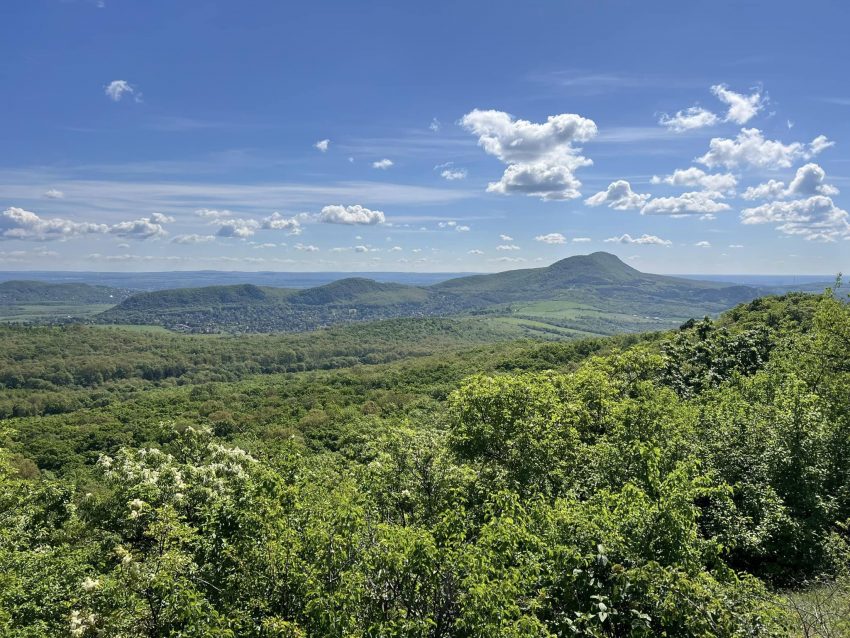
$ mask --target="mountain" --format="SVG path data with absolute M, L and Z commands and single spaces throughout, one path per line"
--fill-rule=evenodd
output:
M 588 255 L 579 255 L 566 258 L 546 267 L 516 270 L 485 275 L 478 275 L 452 279 L 435 285 L 431 288 L 459 294 L 471 294 L 500 303 L 510 298 L 525 299 L 546 298 L 559 292 L 579 288 L 620 287 L 640 288 L 643 292 L 651 291 L 680 289 L 684 292 L 694 292 L 698 290 L 727 288 L 731 285 L 716 282 L 689 280 L 666 276 L 643 273 L 627 265 L 614 255 L 604 252 L 596 252 Z
M 108 323 L 156 324 L 190 331 L 213 332 L 222 330 L 256 332 L 298 331 L 363 320 L 472 313 L 494 319 L 543 323 L 541 330 L 554 329 L 602 334 L 667 327 L 695 316 L 711 315 L 774 290 L 720 282 L 702 281 L 644 273 L 628 265 L 610 253 L 600 252 L 567 258 L 545 267 L 455 278 L 429 286 L 414 286 L 353 277 L 302 290 L 254 286 L 250 284 L 155 291 L 135 295 L 100 315 L 97 320 Z
M 20 281 L 14 280 L 0 283 L 0 306 L 4 306 L 16 304 L 49 304 L 53 303 L 72 304 L 115 304 L 125 299 L 131 295 L 132 291 L 124 289 L 78 283 L 47 283 L 39 281 Z

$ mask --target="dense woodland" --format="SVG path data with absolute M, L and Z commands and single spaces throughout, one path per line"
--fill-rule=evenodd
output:
M 821 296 L 795 294 L 757 299 L 713 319 L 692 320 L 671 332 L 554 342 L 517 341 L 490 325 L 463 319 L 397 320 L 304 335 L 201 337 L 92 326 L 2 328 L 0 500 L 0 636 L 475 636 L 834 636 L 850 630 L 850 304 L 830 291 Z

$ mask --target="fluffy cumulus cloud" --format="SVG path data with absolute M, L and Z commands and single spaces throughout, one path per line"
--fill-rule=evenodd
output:
M 314 149 L 315 148 L 324 154 L 329 149 L 330 143 L 330 139 L 325 139 L 317 141 L 314 145 Z
M 737 184 L 737 177 L 730 173 L 709 174 L 695 166 L 685 169 L 676 169 L 672 174 L 661 177 L 656 175 L 651 178 L 651 184 L 666 184 L 674 186 L 691 187 L 698 187 L 708 191 L 733 194 Z
M 16 207 L 9 207 L 0 216 L 0 239 L 15 240 L 46 241 L 66 239 L 89 234 L 102 234 L 109 231 L 109 225 L 74 221 L 57 217 L 53 218 L 44 218 L 33 212 Z
M 662 114 L 658 123 L 677 133 L 703 128 L 715 125 L 722 121 L 731 122 L 742 125 L 749 121 L 765 106 L 767 100 L 759 90 L 750 95 L 744 95 L 733 91 L 723 84 L 719 84 L 711 87 L 712 94 L 727 106 L 727 113 L 722 119 L 710 110 L 697 106 L 678 111 L 674 115 Z
M 108 232 L 120 237 L 143 240 L 163 237 L 168 234 L 164 227 L 164 224 L 173 222 L 175 218 L 159 213 L 153 213 L 151 216 L 129 221 L 121 222 L 111 226 Z
M 609 238 L 604 240 L 607 243 L 638 244 L 636 245 L 655 245 L 668 246 L 672 244 L 671 240 L 666 240 L 654 235 L 644 234 L 639 237 L 634 238 L 627 233 L 622 235 Z
M 380 160 L 374 161 L 372 164 L 373 168 L 385 170 L 393 166 L 395 164 L 392 160 L 384 158 Z
M 703 248 L 711 248 L 711 245 L 709 241 L 702 240 L 704 241 L 701 241 L 695 242 L 694 246 L 696 247 Z
M 535 240 L 543 243 L 550 244 L 562 244 L 566 243 L 567 239 L 563 234 L 559 233 L 549 233 L 544 235 L 539 235 L 535 237 Z
M 44 197 L 51 199 L 64 199 L 64 194 L 62 191 L 55 189 L 49 189 L 44 193 Z
M 473 249 L 468 251 L 468 254 L 473 255 L 482 255 L 485 253 L 481 250 L 477 249 Z
M 711 112 L 701 107 L 692 107 L 676 112 L 674 115 L 662 114 L 659 120 L 659 124 L 666 127 L 671 130 L 679 133 L 710 126 L 717 124 L 719 120 L 718 116 Z
M 735 139 L 721 138 L 713 138 L 710 143 L 708 152 L 695 160 L 711 168 L 721 166 L 730 169 L 741 167 L 746 168 L 775 169 L 791 167 L 795 161 L 802 159 L 808 160 L 834 144 L 823 136 L 818 137 L 809 144 L 794 142 L 786 145 L 779 141 L 765 139 L 760 130 L 743 128 Z
M 496 247 L 496 250 L 501 251 L 516 251 L 520 250 L 520 247 L 516 245 L 512 244 L 503 244 L 505 245 L 500 245 Z
M 297 250 L 303 252 L 317 252 L 320 250 L 317 246 L 309 244 L 305 245 L 305 244 L 298 243 L 293 247 Z
M 276 212 L 262 220 L 262 229 L 279 230 L 284 230 L 290 235 L 297 235 L 301 234 L 302 230 L 301 224 L 298 218 L 294 217 L 285 217 Z
M 850 219 L 846 211 L 836 206 L 831 198 L 823 195 L 815 195 L 807 198 L 789 201 L 773 201 L 756 207 L 744 209 L 741 213 L 741 221 L 745 224 L 775 224 L 777 229 L 784 234 L 800 236 L 808 240 L 827 241 L 850 237 Z
M 723 197 L 721 193 L 708 191 L 687 192 L 677 196 L 655 198 L 646 203 L 641 210 L 641 214 L 646 215 L 704 215 L 727 211 L 731 209 L 729 205 L 717 200 Z
M 213 220 L 214 225 L 218 226 L 218 230 L 216 234 L 220 237 L 230 237 L 244 239 L 254 235 L 261 225 L 257 220 L 253 219 L 229 218 L 222 218 Z
M 769 199 L 776 199 L 792 197 L 802 197 L 816 195 L 834 196 L 839 193 L 838 189 L 831 185 L 825 183 L 826 176 L 825 172 L 818 164 L 809 163 L 797 169 L 795 176 L 786 188 L 785 182 L 771 179 L 767 182 L 750 187 L 740 196 L 746 200 Z
M 135 87 L 134 87 L 124 80 L 114 80 L 104 87 L 105 94 L 112 100 L 116 102 L 120 101 L 125 96 L 134 96 L 137 101 L 140 99 L 140 95 Z
M 385 223 L 385 216 L 383 212 L 378 210 L 371 210 L 360 205 L 343 206 L 341 205 L 329 205 L 324 207 L 318 216 L 318 221 L 324 223 L 354 225 L 373 225 Z
M 545 123 L 533 123 L 529 121 L 515 119 L 507 113 L 501 111 L 476 109 L 463 116 L 460 123 L 466 130 L 478 137 L 478 143 L 486 153 L 495 157 L 507 165 L 501 179 L 488 185 L 487 191 L 505 194 L 518 193 L 550 200 L 574 199 L 580 196 L 579 190 L 581 183 L 574 174 L 577 169 L 593 164 L 591 160 L 582 156 L 574 144 L 588 141 L 596 135 L 597 127 L 593 121 L 575 114 L 550 115 Z
M 595 206 L 606 205 L 610 208 L 618 210 L 625 210 L 639 208 L 650 198 L 650 194 L 640 194 L 633 192 L 629 182 L 625 180 L 617 180 L 609 185 L 606 190 L 599 192 L 585 200 L 585 203 L 590 206 Z
M 763 109 L 767 100 L 759 90 L 750 95 L 743 95 L 730 90 L 726 85 L 720 84 L 711 87 L 711 91 L 717 98 L 728 106 L 728 110 L 725 119 L 727 121 L 742 125 L 746 123 L 754 117 L 757 113 Z
M 87 222 L 78 222 L 62 218 L 44 218 L 33 212 L 12 206 L 0 214 L 0 238 L 36 241 L 46 241 L 68 239 L 84 235 L 99 234 L 113 234 L 120 237 L 142 240 L 167 236 L 164 224 L 175 221 L 172 217 L 159 213 L 154 213 L 148 217 L 117 223 L 113 225 Z

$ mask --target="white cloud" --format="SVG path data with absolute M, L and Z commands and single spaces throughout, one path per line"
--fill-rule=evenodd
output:
M 44 194 L 45 197 L 51 199 L 60 199 L 64 198 L 64 194 L 62 191 L 55 189 L 48 189 Z
M 830 196 L 838 194 L 838 189 L 833 186 L 824 183 L 826 175 L 824 170 L 817 164 L 813 163 L 809 163 L 797 169 L 794 179 L 790 183 L 786 192 L 787 196 L 797 195 L 801 196 L 818 194 L 823 195 Z
M 162 237 L 167 234 L 162 224 L 175 221 L 170 216 L 155 213 L 148 217 L 122 222 L 112 225 L 84 222 L 77 222 L 61 218 L 43 218 L 35 213 L 16 207 L 10 207 L 0 214 L 0 239 L 14 239 L 36 241 L 46 241 L 67 239 L 84 235 L 109 233 L 123 238 L 145 239 Z
M 262 220 L 262 228 L 274 230 L 286 230 L 288 235 L 299 235 L 302 231 L 301 225 L 299 219 L 295 217 L 285 217 L 276 212 Z
M 456 225 L 454 229 L 458 232 L 467 232 L 471 230 L 469 226 L 467 225 Z
M 442 170 L 440 174 L 443 178 L 449 181 L 455 181 L 465 179 L 467 176 L 467 170 L 464 168 L 455 169 L 447 168 Z
M 172 243 L 179 244 L 192 244 L 207 243 L 215 240 L 215 236 L 213 235 L 185 234 L 187 235 L 180 235 L 176 236 L 172 239 Z
M 220 228 L 216 234 L 221 237 L 234 237 L 242 239 L 253 236 L 260 227 L 260 223 L 254 219 L 225 218 L 221 219 L 217 219 L 212 223 Z
M 509 242 L 513 241 L 513 237 L 505 234 L 500 234 L 500 240 L 505 242 Z
M 781 198 L 785 191 L 785 182 L 772 179 L 767 182 L 754 186 L 749 187 L 740 195 L 743 199 L 748 200 Z
M 818 135 L 809 145 L 809 149 L 810 157 L 818 154 L 824 150 L 833 146 L 834 146 L 835 142 L 830 140 L 824 135 Z
M 592 242 L 591 238 L 587 237 L 576 237 L 571 240 L 574 243 L 583 243 Z
M 562 244 L 566 243 L 567 239 L 563 234 L 559 233 L 550 233 L 543 235 L 537 235 L 534 240 L 548 244 Z
M 708 152 L 696 161 L 710 167 L 723 166 L 727 168 L 746 167 L 767 169 L 788 168 L 798 159 L 809 159 L 834 144 L 823 136 L 819 136 L 808 145 L 796 142 L 787 145 L 775 140 L 766 140 L 760 130 L 744 128 L 735 139 L 721 138 L 713 138 L 710 143 Z
M 789 201 L 774 201 L 741 211 L 741 221 L 745 224 L 757 224 L 772 223 L 777 224 L 777 229 L 784 234 L 801 236 L 809 240 L 832 241 L 840 237 L 850 237 L 850 222 L 846 211 L 837 207 L 831 198 L 823 195 L 815 195 L 808 198 Z
M 109 231 L 109 225 L 77 222 L 61 218 L 43 218 L 35 213 L 16 207 L 9 207 L 0 216 L 0 239 L 14 239 L 38 241 L 45 241 L 65 239 L 88 234 L 101 234 Z
M 174 217 L 157 212 L 153 212 L 150 217 L 150 220 L 155 223 L 160 224 L 172 223 L 176 221 Z
M 200 217 L 207 219 L 219 219 L 231 217 L 235 214 L 231 211 L 227 210 L 216 210 L 203 208 L 195 211 L 195 214 Z
M 697 186 L 705 190 L 726 193 L 733 193 L 737 185 L 737 179 L 735 175 L 727 173 L 708 174 L 704 171 L 696 167 L 690 167 L 686 169 L 676 169 L 672 174 L 663 177 L 653 176 L 651 180 L 652 184 L 666 184 L 676 186 Z
M 740 244 L 730 244 L 728 247 L 731 249 L 740 249 L 744 248 L 744 245 Z
M 708 191 L 685 192 L 678 196 L 653 198 L 641 208 L 641 215 L 703 215 L 726 211 L 730 209 L 730 205 L 716 200 L 723 197 L 721 193 Z
M 403 250 L 401 246 L 394 246 L 389 249 L 389 252 L 399 252 Z
M 385 170 L 393 166 L 394 162 L 389 159 L 385 158 L 372 163 L 373 168 Z
M 473 249 L 468 251 L 468 254 L 473 255 L 482 255 L 485 253 L 484 252 L 478 249 Z
M 496 246 L 496 250 L 501 251 L 515 251 L 520 250 L 520 247 L 516 245 L 512 244 L 507 244 L 503 245 Z
M 515 119 L 507 113 L 500 111 L 475 109 L 462 117 L 461 126 L 478 137 L 478 142 L 485 152 L 497 158 L 507 165 L 500 181 L 489 183 L 487 191 L 505 194 L 520 193 L 546 200 L 573 199 L 579 197 L 581 182 L 573 175 L 578 168 L 591 165 L 593 161 L 582 156 L 573 143 L 588 141 L 596 135 L 597 127 L 593 121 L 574 114 L 564 114 L 549 116 L 546 122 L 541 124 Z
M 329 138 L 317 141 L 314 145 L 314 149 L 315 148 L 324 154 L 328 150 L 331 142 Z
M 627 233 L 618 237 L 616 236 L 603 240 L 607 243 L 637 244 L 640 245 L 658 245 L 669 246 L 673 242 L 669 240 L 665 240 L 653 235 L 644 234 L 636 238 L 632 237 Z
M 566 159 L 564 164 L 555 165 L 544 162 L 513 164 L 508 166 L 499 182 L 492 182 L 488 184 L 487 191 L 503 194 L 521 193 L 530 196 L 537 196 L 544 200 L 555 200 L 574 199 L 580 197 L 581 182 L 575 177 L 574 172 L 577 167 L 591 165 L 589 160 L 571 165 Z
M 162 224 L 173 221 L 173 218 L 155 213 L 149 217 L 119 223 L 111 226 L 108 232 L 124 238 L 145 239 L 164 237 L 167 233 Z
M 719 122 L 719 118 L 713 113 L 703 108 L 694 106 L 687 109 L 678 111 L 672 116 L 665 113 L 659 118 L 659 124 L 675 132 L 683 132 L 715 125 Z
M 436 132 L 440 131 L 441 125 L 439 121 L 436 117 L 434 118 L 433 118 L 428 127 L 431 131 Z
M 585 204 L 592 206 L 599 206 L 605 204 L 610 208 L 618 210 L 626 210 L 640 207 L 650 198 L 650 194 L 638 194 L 633 192 L 629 182 L 625 180 L 618 180 L 611 183 L 605 191 L 599 192 L 585 200 Z
M 694 246 L 702 248 L 711 248 L 711 246 L 710 242 L 706 241 L 699 241 L 694 244 Z
M 354 225 L 370 225 L 381 224 L 385 222 L 385 214 L 381 211 L 375 210 L 371 210 L 360 205 L 352 205 L 348 206 L 336 205 L 329 205 L 324 207 L 318 217 L 318 220 L 323 223 Z
M 809 163 L 797 169 L 795 176 L 786 188 L 784 181 L 772 180 L 747 189 L 742 195 L 745 200 L 765 199 L 777 199 L 797 196 L 802 197 L 816 195 L 832 196 L 839 193 L 838 189 L 831 185 L 825 183 L 826 173 L 818 164 Z
M 306 252 L 318 252 L 319 248 L 315 246 L 310 244 L 306 245 L 299 243 L 295 244 L 294 248 L 299 251 Z
M 523 120 L 515 120 L 506 112 L 475 110 L 463 116 L 461 123 L 466 129 L 479 137 L 479 145 L 488 153 L 509 164 L 523 162 L 536 161 L 546 158 L 556 159 L 564 155 L 571 155 L 575 153 L 572 143 L 576 141 L 581 142 L 590 140 L 597 134 L 597 128 L 593 121 L 574 114 L 565 114 L 549 116 L 545 124 L 538 124 Z
M 135 96 L 136 101 L 140 100 L 141 96 L 134 87 L 124 80 L 114 80 L 104 87 L 105 94 L 114 101 L 118 102 L 126 95 L 131 96 Z
M 711 87 L 712 93 L 729 107 L 724 121 L 730 121 L 740 125 L 745 124 L 764 108 L 767 99 L 758 91 L 748 96 L 737 93 L 728 89 L 726 85 L 720 84 Z

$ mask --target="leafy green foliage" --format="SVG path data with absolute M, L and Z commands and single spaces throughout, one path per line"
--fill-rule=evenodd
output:
M 719 321 L 697 321 L 667 335 L 562 343 L 487 343 L 471 348 L 370 366 L 283 373 L 216 383 L 192 382 L 183 387 L 144 387 L 131 399 L 66 414 L 12 419 L 0 465 L 0 635 L 43 636 L 423 636 L 785 636 L 807 619 L 814 600 L 780 596 L 774 590 L 809 579 L 844 590 L 849 562 L 848 434 L 850 306 L 829 294 L 816 298 L 787 297 L 737 309 Z M 200 348 L 222 340 L 174 336 Z

